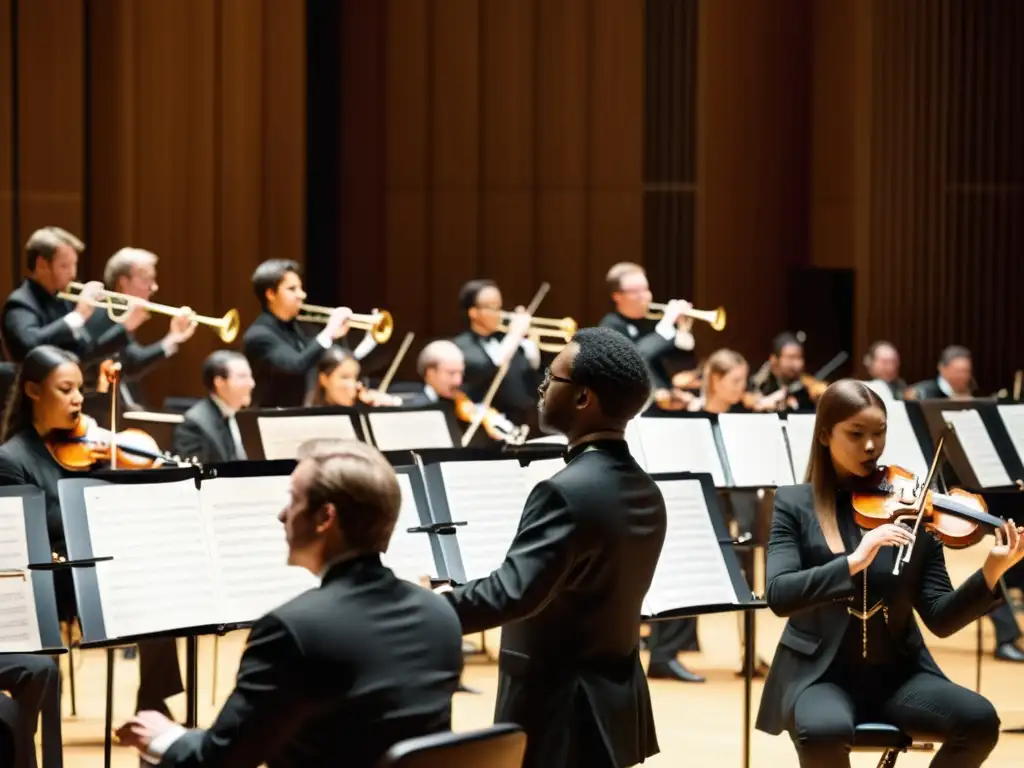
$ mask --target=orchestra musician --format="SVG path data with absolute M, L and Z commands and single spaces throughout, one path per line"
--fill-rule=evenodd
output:
M 386 751 L 398 741 L 451 729 L 451 703 L 463 666 L 460 623 L 447 603 L 423 587 L 400 579 L 380 561 L 398 520 L 401 493 L 394 469 L 376 449 L 359 441 L 309 441 L 300 448 L 298 464 L 292 474 L 290 499 L 280 515 L 289 550 L 288 562 L 321 577 L 321 584 L 268 613 L 254 624 L 241 659 L 235 687 L 210 729 L 184 730 L 157 713 L 141 712 L 117 730 L 122 743 L 133 747 L 166 768 L 216 766 L 251 768 L 264 764 L 281 768 L 375 768 Z
M 916 399 L 922 400 L 931 399 L 969 399 L 973 397 L 973 381 L 972 358 L 970 350 L 961 345 L 950 345 L 942 351 L 937 367 L 938 374 L 936 378 L 926 380 L 915 384 L 913 388 Z
M 345 348 L 335 346 L 323 352 L 319 361 L 316 378 L 306 400 L 306 406 L 339 406 L 350 407 L 358 403 L 370 405 L 401 406 L 405 403 L 400 397 L 365 388 L 360 379 L 361 366 L 359 361 Z
M 901 400 L 907 399 L 908 385 L 900 376 L 900 358 L 897 348 L 890 342 L 882 340 L 877 340 L 870 345 L 864 359 L 864 364 L 869 379 L 866 383 L 884 399 Z
M 82 414 L 84 380 L 75 354 L 51 345 L 40 345 L 31 350 L 21 365 L 5 411 L 0 450 L 0 486 L 34 486 L 44 492 L 50 546 L 55 554 L 67 558 L 67 552 L 58 493 L 58 480 L 76 474 L 61 466 L 47 448 L 45 440 L 75 427 Z M 167 713 L 166 699 L 183 691 L 175 641 L 171 638 L 139 641 L 140 682 L 137 699 L 137 709 L 154 709 Z M 60 569 L 53 574 L 60 621 L 73 622 L 77 612 L 71 569 Z
M 759 410 L 778 410 L 782 409 L 799 410 L 813 410 L 818 398 L 824 390 L 824 384 L 817 381 L 805 373 L 804 346 L 794 333 L 784 332 L 775 337 L 772 343 L 772 350 L 767 368 L 752 378 L 753 391 L 762 395 Z
M 131 330 L 127 332 L 127 344 L 116 354 L 121 366 L 120 394 L 127 410 L 146 410 L 140 385 L 141 379 L 161 363 L 175 355 L 182 344 L 190 339 L 199 325 L 189 317 L 190 309 L 182 306 L 179 314 L 170 319 L 168 331 L 161 339 L 147 345 L 138 344 Z M 158 291 L 157 272 L 158 257 L 153 253 L 139 248 L 125 247 L 114 253 L 106 263 L 103 276 L 104 285 L 108 290 L 147 301 Z M 86 328 L 92 336 L 98 338 L 111 331 L 116 324 L 108 312 L 101 309 L 92 313 L 86 323 Z M 99 365 L 90 365 L 83 371 L 87 385 L 96 381 L 99 374 Z M 87 403 L 86 410 L 99 419 L 100 413 L 92 413 Z M 106 402 L 106 398 L 101 396 L 100 401 Z
M 43 718 L 44 764 L 52 762 L 47 757 L 48 746 L 45 735 L 60 724 L 52 721 L 60 716 L 60 669 L 51 657 L 26 654 L 1 654 L 0 659 L 0 690 L 10 692 L 10 698 L 0 694 L 0 764 L 12 768 L 37 768 L 35 740 L 40 714 Z
M 346 307 L 338 307 L 332 311 L 322 331 L 312 339 L 307 336 L 297 320 L 306 297 L 300 274 L 300 267 L 296 262 L 282 259 L 271 259 L 260 264 L 253 273 L 252 284 L 263 311 L 243 334 L 243 349 L 254 374 L 256 386 L 252 399 L 254 407 L 297 407 L 303 404 L 318 361 L 322 353 L 349 332 L 347 322 L 353 313 Z M 366 354 L 375 344 L 368 333 L 356 356 Z
M 865 720 L 891 723 L 912 736 L 925 734 L 943 741 L 931 764 L 935 768 L 970 768 L 981 766 L 998 741 L 1000 721 L 992 704 L 982 696 L 947 679 L 927 650 L 913 615 L 915 608 L 929 629 L 941 638 L 951 635 L 986 613 L 997 599 L 996 586 L 1004 571 L 1024 557 L 1024 531 L 1010 521 L 997 531 L 985 563 L 955 591 L 950 584 L 941 543 L 922 528 L 916 537 L 903 525 L 885 524 L 864 533 L 855 522 L 850 493 L 875 472 L 886 441 L 886 408 L 883 400 L 862 382 L 846 379 L 832 384 L 819 401 L 815 424 L 815 439 L 805 484 L 777 488 L 767 560 L 766 600 L 773 613 L 788 618 L 762 696 L 756 727 L 773 735 L 789 730 L 803 768 L 841 768 L 848 765 L 855 724 Z M 893 575 L 897 546 L 915 541 L 911 563 L 897 576 Z
M 505 332 L 498 330 L 502 323 L 502 295 L 495 281 L 475 278 L 461 287 L 458 301 L 469 328 L 451 339 L 462 351 L 464 362 L 463 391 L 474 402 L 482 402 L 502 364 L 509 359 L 508 370 L 492 401 L 492 406 L 516 424 L 532 423 L 536 410 L 536 391 L 540 381 L 541 353 L 535 342 L 526 337 L 531 317 L 519 309 L 514 315 Z
M 191 407 L 184 415 L 183 421 L 176 425 L 173 434 L 173 452 L 179 456 L 196 459 L 203 464 L 243 460 L 247 458 L 235 415 L 240 410 L 249 406 L 255 385 L 250 366 L 245 356 L 234 350 L 215 350 L 203 362 L 202 379 L 207 395 Z
M 695 342 L 691 329 L 694 320 L 681 313 L 691 307 L 689 302 L 678 300 L 669 301 L 660 320 L 647 318 L 652 298 L 645 270 L 640 265 L 624 261 L 611 267 L 606 276 L 606 281 L 615 309 L 602 318 L 599 325 L 614 329 L 633 341 L 650 370 L 654 387 L 654 398 L 657 405 L 665 410 L 678 410 L 687 406 L 692 399 L 692 395 L 672 386 L 672 371 L 696 369 Z
M 659 752 L 648 687 L 640 661 L 637 630 L 641 611 L 666 536 L 667 512 L 660 489 L 631 456 L 624 437 L 625 425 L 642 409 L 650 394 L 650 375 L 638 351 L 620 334 L 608 328 L 583 328 L 556 356 L 540 388 L 540 420 L 544 429 L 567 436 L 566 467 L 532 490 L 503 564 L 489 576 L 455 588 L 439 587 L 454 605 L 466 634 L 502 626 L 496 722 L 513 722 L 524 728 L 528 740 L 523 768 L 584 768 L 634 765 Z
M 102 296 L 103 284 L 95 281 L 86 283 L 75 303 L 56 297 L 76 278 L 78 259 L 85 245 L 71 233 L 57 227 L 45 227 L 32 233 L 25 244 L 27 277 L 9 296 L 0 311 L 0 333 L 7 358 L 16 363 L 23 361 L 31 350 L 40 345 L 52 345 L 72 352 L 87 362 L 100 359 L 121 350 L 129 341 L 128 334 L 136 330 L 149 316 L 142 307 L 135 306 L 125 314 L 121 323 L 95 336 L 86 324 L 96 309 L 92 304 Z

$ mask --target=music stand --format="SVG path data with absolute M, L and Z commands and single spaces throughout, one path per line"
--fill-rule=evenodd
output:
M 325 406 L 314 408 L 244 409 L 235 414 L 246 456 L 251 460 L 276 460 L 296 458 L 298 446 L 307 439 L 353 439 L 368 443 L 364 414 L 356 407 Z
M 461 443 L 461 432 L 452 409 L 443 407 L 440 403 L 431 403 L 421 406 L 412 407 L 392 406 L 359 406 L 360 415 L 364 418 L 368 441 L 382 451 L 409 451 L 439 449 L 453 449 Z

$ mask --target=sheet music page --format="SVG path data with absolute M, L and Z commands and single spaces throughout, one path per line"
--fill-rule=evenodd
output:
M 640 430 L 640 424 L 642 417 L 638 416 L 627 423 L 624 436 L 631 454 L 640 467 L 647 471 L 648 462 L 644 452 L 642 436 Z
M 767 487 L 794 484 L 793 471 L 782 433 L 782 423 L 776 413 L 734 414 L 719 414 L 719 424 L 735 487 Z
M 927 476 L 930 463 L 923 453 L 903 401 L 892 400 L 886 403 L 887 417 L 886 446 L 880 458 L 880 463 L 902 466 L 923 478 Z
M 392 412 L 369 413 L 368 417 L 376 447 L 382 451 L 413 450 L 422 450 L 438 448 L 453 448 L 454 445 L 448 423 L 443 412 L 435 410 L 429 411 Z
M 545 480 L 549 479 L 558 472 L 565 468 L 566 464 L 562 458 L 555 458 L 551 459 L 537 460 L 532 461 L 525 467 L 520 469 L 524 476 L 523 481 L 526 486 L 528 495 L 536 485 Z
M 430 541 L 430 535 L 426 533 L 408 533 L 408 529 L 423 525 L 416 503 L 412 484 L 408 475 L 398 472 L 397 477 L 402 495 L 402 502 L 397 522 L 386 553 L 382 554 L 382 563 L 393 571 L 399 578 L 418 583 L 422 576 L 439 576 Z
M 298 448 L 303 442 L 313 439 L 358 439 L 351 417 L 347 415 L 328 415 L 291 416 L 285 417 L 257 417 L 257 424 L 266 460 L 289 459 L 297 458 Z
M 0 578 L 0 653 L 21 653 L 38 651 L 42 649 L 31 573 L 27 571 L 29 556 L 22 498 L 12 497 L 0 497 L 0 570 L 24 570 L 24 577 L 11 575 Z
M 690 607 L 724 604 L 738 604 L 738 600 L 711 519 L 700 481 L 696 480 L 658 481 L 665 500 L 668 518 L 666 537 L 647 598 L 649 606 L 655 613 Z
M 975 410 L 942 410 L 943 421 L 953 424 L 956 434 L 979 483 L 983 488 L 1013 485 L 1003 463 L 996 450 L 979 412 Z
M 716 487 L 726 486 L 725 474 L 709 420 L 704 418 L 639 418 L 639 432 L 644 455 L 647 460 L 646 471 L 650 474 L 682 472 L 711 473 Z
M 192 479 L 173 483 L 91 486 L 84 489 L 86 514 L 94 557 L 112 556 L 113 560 L 96 564 L 96 572 L 106 634 L 109 639 L 220 623 L 217 577 L 208 544 L 198 491 Z
M 795 483 L 802 483 L 809 463 L 814 436 L 815 414 L 794 414 L 787 414 L 785 424 L 790 450 Z
M 256 620 L 268 612 L 320 583 L 318 578 L 302 567 L 288 565 L 288 548 L 284 526 L 277 517 L 289 501 L 290 477 L 283 476 L 218 478 L 203 481 L 200 499 L 209 537 L 211 553 L 219 578 L 222 607 L 219 620 L 224 623 L 247 622 Z
M 447 462 L 440 465 L 452 521 L 466 521 L 468 525 L 457 527 L 457 535 L 462 561 L 467 579 L 483 578 L 500 566 L 517 531 L 525 502 L 532 487 L 524 470 L 516 461 L 489 460 L 485 461 Z
M 1011 442 L 1019 457 L 1024 461 L 1024 405 L 997 405 L 997 410 L 1010 438 Z

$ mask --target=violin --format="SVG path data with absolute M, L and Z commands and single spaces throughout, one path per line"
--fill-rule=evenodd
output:
M 673 375 L 671 383 L 672 388 L 680 390 L 699 390 L 702 384 L 701 374 L 700 370 L 687 370 L 678 372 Z
M 528 425 L 518 426 L 514 425 L 507 417 L 491 407 L 487 407 L 480 424 L 488 435 L 494 440 L 508 443 L 512 445 L 521 445 L 526 439 L 529 429 Z M 472 424 L 481 406 L 475 403 L 461 391 L 456 391 L 454 399 L 456 415 L 461 421 Z
M 360 382 L 357 395 L 361 403 L 371 406 L 388 406 L 399 407 L 403 405 L 403 401 L 401 397 L 376 390 L 364 388 Z
M 130 428 L 114 434 L 110 431 L 99 427 L 94 418 L 82 413 L 72 430 L 60 430 L 51 432 L 44 442 L 49 453 L 60 466 L 71 471 L 89 471 L 99 462 L 110 462 L 112 458 L 111 444 L 116 443 L 116 465 L 125 469 L 142 469 L 156 467 L 165 464 L 182 464 L 181 460 L 163 453 L 152 436 L 140 429 Z

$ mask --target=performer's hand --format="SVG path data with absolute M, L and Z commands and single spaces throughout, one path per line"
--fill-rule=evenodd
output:
M 127 331 L 132 332 L 134 331 L 150 318 L 150 314 L 141 303 L 131 302 L 130 307 L 119 322 L 124 326 Z
M 173 342 L 180 344 L 192 337 L 198 325 L 192 318 L 192 310 L 188 307 L 182 307 L 180 312 L 171 319 L 169 325 L 169 331 L 168 335 Z
M 693 318 L 689 317 L 683 313 L 692 309 L 692 304 L 685 300 L 676 300 L 678 314 L 675 321 L 677 329 L 683 331 L 691 331 L 693 324 Z
M 1002 527 L 994 530 L 995 540 L 993 546 L 982 568 L 987 583 L 990 589 L 994 589 L 996 584 L 1006 571 L 1024 559 L 1024 528 L 1017 527 L 1012 519 L 1005 522 Z
M 327 325 L 327 329 L 331 331 L 332 338 L 337 339 L 346 335 L 349 329 L 348 322 L 353 313 L 350 307 L 338 307 L 333 310 L 329 317 Z
M 85 283 L 79 294 L 79 299 L 75 309 L 84 319 L 88 319 L 92 314 L 95 308 L 93 302 L 98 301 L 104 293 L 104 287 L 102 283 L 98 281 L 92 281 Z
M 915 538 L 914 534 L 904 526 L 890 523 L 882 525 L 865 534 L 858 547 L 848 558 L 851 576 L 870 566 L 881 546 L 900 546 L 912 543 Z
M 526 312 L 524 307 L 518 306 L 509 324 L 508 336 L 512 336 L 521 341 L 525 337 L 529 330 L 532 317 Z
M 140 711 L 116 731 L 116 735 L 121 745 L 135 747 L 143 752 L 147 751 L 155 738 L 177 727 L 175 723 L 159 712 L 153 711 Z

